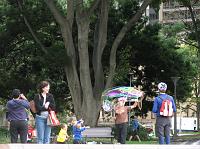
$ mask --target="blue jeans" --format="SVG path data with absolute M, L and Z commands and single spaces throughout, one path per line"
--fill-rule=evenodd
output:
M 47 125 L 47 118 L 43 117 L 39 115 L 36 115 L 35 122 L 36 122 L 37 136 L 37 143 L 40 144 L 49 144 L 50 142 L 51 127 Z

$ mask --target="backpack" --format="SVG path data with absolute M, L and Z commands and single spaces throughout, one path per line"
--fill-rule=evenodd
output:
M 29 103 L 31 112 L 34 114 L 38 112 L 37 111 L 35 104 L 35 101 L 33 100 L 32 99 Z M 41 98 L 40 94 L 39 93 L 38 96 L 40 100 Z
M 159 97 L 162 101 L 161 107 L 160 110 L 160 115 L 165 117 L 169 117 L 173 116 L 173 111 L 172 104 L 171 100 L 167 98 L 165 99 L 164 99 L 160 97 Z

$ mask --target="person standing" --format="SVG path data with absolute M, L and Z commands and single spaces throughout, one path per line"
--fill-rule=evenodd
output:
M 30 108 L 29 103 L 26 97 L 22 94 L 21 93 L 19 89 L 14 89 L 12 92 L 12 100 L 10 100 L 8 101 L 6 106 L 8 111 L 8 115 L 7 119 L 10 123 L 10 129 L 11 143 L 17 143 L 18 139 L 18 134 L 20 137 L 20 142 L 23 143 L 27 143 L 28 127 L 28 115 L 27 110 Z
M 167 94 L 166 93 L 167 88 L 167 84 L 163 82 L 160 82 L 158 85 L 159 94 L 154 100 L 154 102 L 152 112 L 156 114 L 156 127 L 155 125 L 156 136 L 157 136 L 159 140 L 159 144 L 165 144 L 163 143 L 170 144 L 170 137 L 171 119 L 172 117 L 174 112 L 176 112 L 176 108 L 173 97 Z M 166 107 L 167 109 L 164 108 Z
M 42 81 L 38 86 L 39 93 L 35 95 L 34 99 L 36 111 L 37 111 L 36 114 L 35 119 L 37 134 L 37 143 L 40 144 L 49 144 L 50 142 L 51 126 L 47 125 L 47 121 L 49 113 L 48 112 L 49 108 L 52 108 L 50 109 L 55 110 L 55 103 L 53 95 L 49 93 L 50 87 L 50 86 L 49 82 L 45 81 Z
M 126 98 L 122 97 L 118 99 L 118 101 L 117 106 L 113 109 L 115 109 L 115 124 L 117 132 L 117 139 L 118 143 L 123 144 L 125 144 L 127 135 L 127 131 L 128 115 L 128 111 L 129 111 L 137 106 L 137 102 L 136 102 L 131 106 L 125 106 L 125 104 Z

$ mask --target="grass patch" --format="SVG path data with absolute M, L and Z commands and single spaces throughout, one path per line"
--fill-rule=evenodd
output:
M 6 144 L 10 143 L 10 138 L 5 136 L 1 136 L 0 134 L 0 144 Z
M 142 142 L 136 141 L 126 141 L 126 144 L 158 144 L 158 142 L 154 140 L 150 140 L 148 141 L 140 141 Z
M 183 131 L 179 133 L 182 134 L 189 134 L 196 135 L 200 135 L 200 130 L 199 132 L 197 131 Z

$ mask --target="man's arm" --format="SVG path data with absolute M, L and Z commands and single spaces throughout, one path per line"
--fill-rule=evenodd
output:
M 173 98 L 172 100 L 172 104 L 173 112 L 176 112 L 176 108 L 175 103 Z
M 157 105 L 158 107 L 157 102 L 157 98 L 155 98 L 154 101 L 152 111 L 153 113 L 157 113 Z
M 134 103 L 131 107 L 130 105 L 131 109 L 138 107 L 136 106 L 138 106 L 138 102 L 134 102 Z

